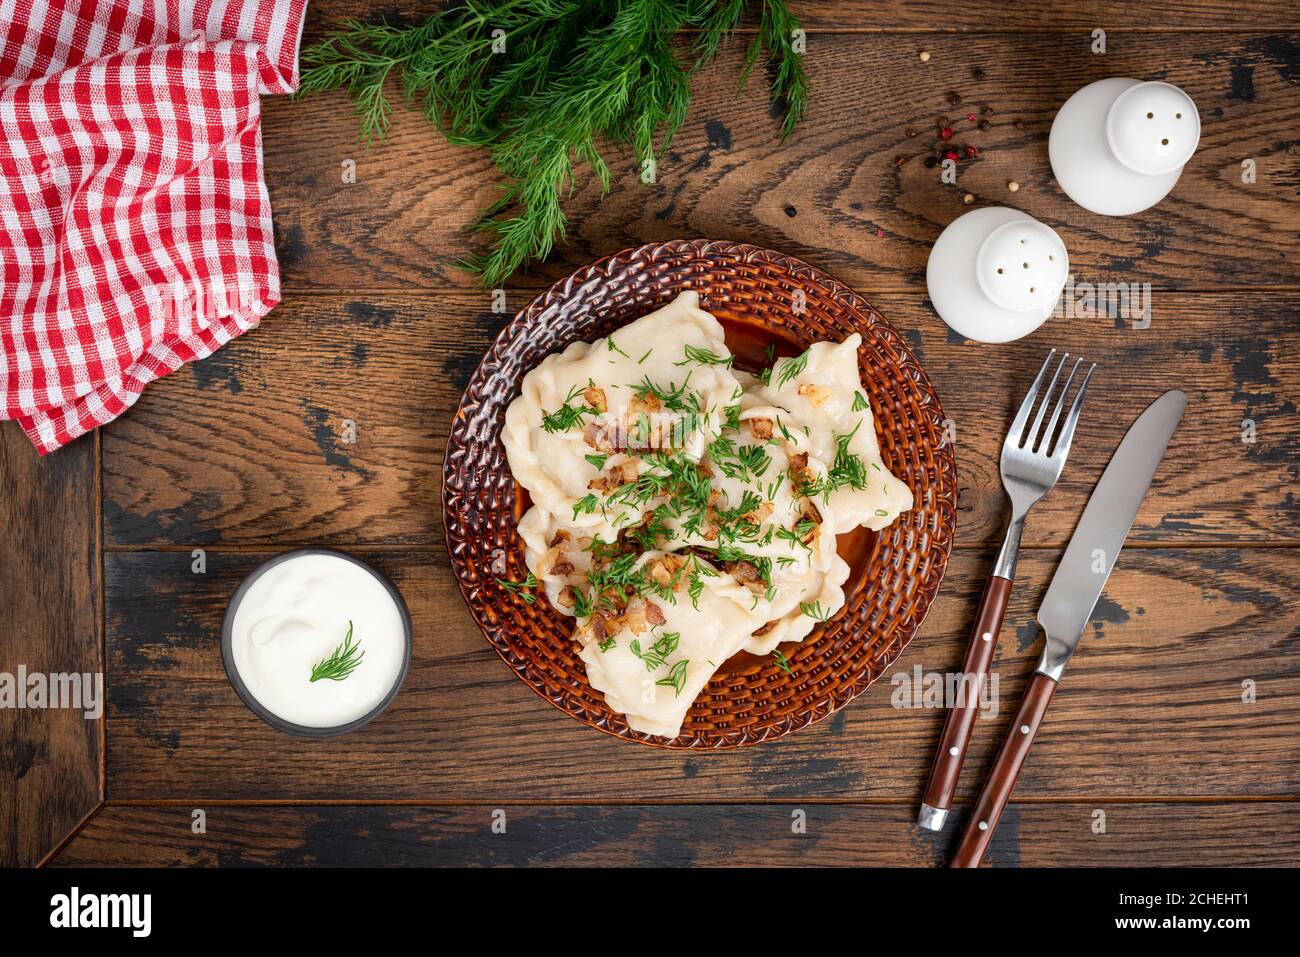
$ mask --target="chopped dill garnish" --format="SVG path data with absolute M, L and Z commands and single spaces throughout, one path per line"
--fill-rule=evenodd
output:
M 672 411 L 681 412 L 699 411 L 700 399 L 689 391 L 690 372 L 680 386 L 670 382 L 666 388 L 653 382 L 646 375 L 640 384 L 632 386 L 638 399 L 642 399 L 652 394 L 662 405 Z
M 819 495 L 828 499 L 832 492 L 844 487 L 850 487 L 856 490 L 865 490 L 869 483 L 867 468 L 861 456 L 849 451 L 849 444 L 861 425 L 861 420 L 850 433 L 835 434 L 836 454 L 832 467 L 824 477 L 815 481 L 804 481 L 796 490 L 798 494 L 811 498 Z
M 514 581 L 497 578 L 496 582 L 509 593 L 516 594 L 527 604 L 534 604 L 535 596 L 526 589 L 536 588 L 537 579 L 531 571 L 522 581 Z
M 799 606 L 801 612 L 805 615 L 819 622 L 825 622 L 829 617 L 829 612 L 818 602 L 809 603 L 807 602 L 801 602 Z
M 684 359 L 673 364 L 680 366 L 693 362 L 703 365 L 719 365 L 727 368 L 731 367 L 734 361 L 734 356 L 720 356 L 710 351 L 689 344 L 684 346 Z
M 771 461 L 764 445 L 738 445 L 729 437 L 721 436 L 708 445 L 709 460 L 725 475 L 747 483 L 755 481 L 765 473 Z
M 669 675 L 656 681 L 656 685 L 673 687 L 679 698 L 685 683 L 687 668 L 689 663 L 688 659 L 681 659 L 672 668 Z
M 779 372 L 777 376 L 777 388 L 782 387 L 805 371 L 809 360 L 810 348 L 799 356 L 783 359 L 779 367 Z
M 643 652 L 639 640 L 633 639 L 629 646 L 632 653 L 643 661 L 647 671 L 652 672 L 665 664 L 668 658 L 677 648 L 680 638 L 680 633 L 674 632 L 660 635 L 651 647 Z
M 581 424 L 583 417 L 588 415 L 595 416 L 599 414 L 596 409 L 583 403 L 582 405 L 573 405 L 574 400 L 584 392 L 583 388 L 575 385 L 570 391 L 561 407 L 553 412 L 543 414 L 542 425 L 544 430 L 551 433 L 568 431 L 577 425 Z

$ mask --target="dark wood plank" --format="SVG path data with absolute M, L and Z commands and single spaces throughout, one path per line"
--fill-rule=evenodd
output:
M 298 295 L 273 312 L 259 329 L 228 344 L 218 354 L 152 385 L 134 409 L 105 430 L 105 517 L 108 541 L 116 546 L 320 543 L 441 545 L 439 481 L 447 430 L 467 379 L 507 317 L 491 313 L 487 299 L 464 292 L 423 298 L 390 296 L 373 299 Z M 1019 344 L 995 347 L 957 340 L 917 296 L 896 294 L 872 297 L 917 349 L 955 426 L 961 487 L 958 545 L 989 548 L 1000 542 L 1005 515 L 997 462 L 1004 433 L 1049 344 L 1079 353 L 1100 363 L 1074 450 L 1061 483 L 1034 511 L 1025 537 L 1029 545 L 1064 545 L 1110 453 L 1143 406 L 1166 388 L 1183 388 L 1191 399 L 1189 410 L 1132 533 L 1134 542 L 1300 543 L 1300 515 L 1292 501 L 1300 467 L 1300 415 L 1294 401 L 1300 390 L 1300 294 L 1161 294 L 1155 300 L 1151 327 L 1141 331 L 1110 319 L 1056 319 Z M 343 419 L 356 422 L 356 444 L 345 444 Z M 1255 442 L 1241 441 L 1246 419 L 1255 422 Z M 518 295 L 507 303 L 512 311 L 525 304 Z
M 684 754 L 628 744 L 583 727 L 534 696 L 495 655 L 471 623 L 439 551 L 365 551 L 365 557 L 394 578 L 412 608 L 416 650 L 405 688 L 385 715 L 345 738 L 305 743 L 267 728 L 239 702 L 222 671 L 217 634 L 228 596 L 261 556 L 208 551 L 206 575 L 192 575 L 189 552 L 110 553 L 107 557 L 109 793 L 116 800 L 212 800 L 675 801 L 889 798 L 914 801 L 919 794 L 944 714 L 937 707 L 902 707 L 894 677 L 959 668 L 969 622 L 992 555 L 960 551 L 922 633 L 880 684 L 832 719 L 776 743 L 726 753 Z M 1124 553 L 1019 781 L 1016 797 L 1295 796 L 1300 789 L 1300 609 L 1294 600 L 1294 550 L 1136 549 Z M 1056 551 L 1036 550 L 1023 557 L 995 663 L 998 713 L 979 719 L 959 795 L 975 793 L 1039 651 L 1032 617 L 1058 557 Z M 1241 702 L 1246 680 L 1255 683 L 1256 701 Z
M 30 674 L 99 673 L 103 670 L 98 594 L 100 585 L 98 545 L 95 439 L 89 436 L 41 460 L 17 425 L 6 423 L 0 430 L 0 618 L 7 625 L 0 646 L 0 670 L 15 679 L 21 666 Z M 89 721 L 80 709 L 15 710 L 0 708 L 0 866 L 29 866 L 42 860 L 99 804 L 102 795 L 101 762 L 102 719 Z
M 1087 30 L 1068 35 L 1017 32 L 991 35 L 821 34 L 810 39 L 808 58 L 812 91 L 807 119 L 790 141 L 782 145 L 758 76 L 737 96 L 743 41 L 733 42 L 697 80 L 690 118 L 659 167 L 657 184 L 640 186 L 630 158 L 614 162 L 617 186 L 605 199 L 585 180 L 569 202 L 569 243 L 544 266 L 512 280 L 517 287 L 542 285 L 593 259 L 647 241 L 698 235 L 764 244 L 818 263 L 869 295 L 886 290 L 922 290 L 927 253 L 941 229 L 964 210 L 962 195 L 970 190 L 983 204 L 1014 205 L 1060 229 L 1079 280 L 1149 282 L 1162 289 L 1300 283 L 1300 260 L 1293 256 L 1300 100 L 1296 95 L 1298 34 L 1113 34 L 1104 57 L 1089 53 Z M 274 208 L 282 271 L 293 286 L 346 290 L 472 285 L 472 280 L 452 267 L 472 242 L 463 227 L 497 194 L 493 169 L 484 153 L 451 147 L 415 111 L 399 104 L 390 141 L 365 151 L 356 142 L 359 123 L 342 93 L 297 102 L 269 97 L 264 106 L 266 179 Z M 1172 196 L 1139 217 L 1111 218 L 1090 214 L 1070 202 L 1052 181 L 1046 139 L 1055 110 L 1080 86 L 1106 75 L 1152 76 L 1157 63 L 1160 77 L 1188 89 L 1204 118 L 1201 145 Z M 958 121 L 958 142 L 980 146 L 983 157 L 963 167 L 958 186 L 944 186 L 923 162 L 940 114 Z M 972 131 L 964 116 L 990 105 L 990 130 Z M 1257 163 L 1257 183 L 1241 184 L 1241 162 L 1249 157 Z M 342 183 L 341 163 L 356 160 L 356 183 Z M 917 59 L 919 45 L 933 52 L 929 63 Z M 1012 179 L 1023 185 L 1013 196 L 1005 186 Z
M 1123 0 L 1041 0 L 1032 4 L 1007 5 L 994 0 L 969 0 L 958 5 L 938 0 L 794 0 L 788 4 L 804 28 L 811 31 L 830 30 L 946 32 L 950 31 L 1001 32 L 1041 31 L 1089 33 L 1099 27 L 1114 32 L 1141 30 L 1167 32 L 1173 30 L 1293 30 L 1296 20 L 1284 3 L 1254 0 L 1232 3 L 1225 0 L 1179 0 L 1137 4 Z M 350 18 L 394 23 L 417 22 L 444 5 L 436 0 L 318 0 L 309 6 L 304 42 L 310 42 Z M 756 18 L 751 14 L 742 23 L 741 31 L 752 32 Z
M 772 805 L 415 807 L 405 806 L 205 807 L 206 833 L 193 834 L 190 806 L 106 806 L 52 863 L 56 866 L 722 866 L 934 866 L 942 864 L 965 809 L 945 833 L 937 835 L 915 827 L 911 808 L 894 805 Z M 1300 863 L 1300 803 L 1082 805 L 1078 804 L 1011 804 L 985 859 L 992 866 L 1294 866 Z M 1105 814 L 1105 833 L 1093 832 L 1099 810 Z M 505 833 L 493 832 L 493 821 L 504 821 Z M 801 813 L 804 832 L 792 828 Z
M 199 544 L 297 540 L 404 543 L 439 541 L 441 458 L 454 405 L 443 367 L 467 377 L 465 341 L 484 342 L 487 336 L 472 328 L 484 308 L 462 296 L 454 319 L 443 300 L 322 299 L 304 296 L 274 311 L 257 330 L 230 343 L 218 353 L 155 384 L 129 414 L 106 428 L 105 519 L 109 542 L 134 545 L 164 541 Z M 436 329 L 430 320 L 435 315 L 448 320 Z

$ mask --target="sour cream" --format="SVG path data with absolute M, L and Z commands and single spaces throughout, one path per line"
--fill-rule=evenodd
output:
M 235 593 L 232 621 L 229 610 L 225 650 L 236 688 L 280 721 L 310 729 L 337 729 L 371 715 L 393 695 L 404 676 L 409 651 L 408 620 L 404 607 L 377 572 L 358 561 L 333 552 L 293 552 L 262 567 Z M 340 678 L 322 677 L 312 680 L 314 670 L 344 645 L 351 627 L 355 667 L 332 670 Z

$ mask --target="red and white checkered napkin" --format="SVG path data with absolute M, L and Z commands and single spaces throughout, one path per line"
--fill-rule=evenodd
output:
M 270 205 L 262 179 L 260 94 L 291 93 L 298 83 L 297 52 L 307 0 L 0 0 L 0 418 L 17 418 L 42 455 L 125 412 L 149 382 L 210 353 L 259 322 L 280 297 Z

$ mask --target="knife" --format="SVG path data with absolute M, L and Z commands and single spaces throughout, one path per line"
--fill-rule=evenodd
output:
M 1038 610 L 1037 619 L 1046 637 L 1044 650 L 951 861 L 951 867 L 978 867 L 986 850 L 1066 665 L 1078 644 L 1187 403 L 1186 395 L 1177 390 L 1166 392 L 1140 415 L 1117 448 L 1092 494 Z

